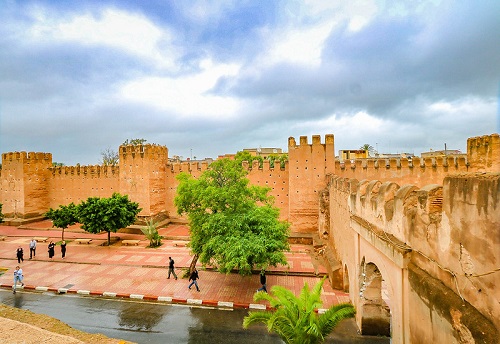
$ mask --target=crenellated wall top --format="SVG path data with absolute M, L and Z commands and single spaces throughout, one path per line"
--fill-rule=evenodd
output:
M 13 152 L 3 153 L 2 156 L 2 160 L 5 161 L 12 161 L 19 160 L 17 161 L 27 162 L 31 160 L 33 161 L 37 161 L 48 160 L 52 161 L 52 155 L 51 153 L 39 152 L 28 152 L 22 151 L 20 152 Z
M 143 144 L 139 145 L 120 145 L 119 150 L 120 154 L 125 156 L 127 155 L 144 154 L 149 156 L 158 155 L 164 155 L 168 156 L 168 149 L 166 146 L 154 144 Z
M 66 175 L 70 174 L 75 175 L 85 175 L 89 174 L 92 175 L 109 174 L 109 173 L 113 174 L 117 174 L 119 171 L 119 166 L 97 165 L 90 165 L 82 166 L 79 165 L 75 166 L 64 166 L 50 167 L 49 169 L 53 175 Z
M 312 145 L 321 145 L 321 136 L 319 135 L 312 135 Z M 325 144 L 334 144 L 334 135 L 332 134 L 329 134 L 325 135 Z M 307 146 L 309 145 L 307 136 L 300 136 L 300 146 Z M 296 141 L 294 137 L 289 137 L 288 142 L 288 147 L 297 147 Z
M 451 156 L 449 157 L 431 157 L 425 158 L 413 157 L 412 159 L 404 158 L 394 158 L 372 159 L 360 159 L 340 161 L 335 162 L 336 171 L 344 170 L 367 169 L 383 170 L 384 169 L 417 168 L 428 169 L 446 167 L 455 167 L 459 169 L 464 169 L 469 165 L 465 157 L 457 157 Z

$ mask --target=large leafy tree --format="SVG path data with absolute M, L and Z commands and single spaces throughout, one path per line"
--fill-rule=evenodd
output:
M 108 231 L 108 246 L 110 243 L 110 236 L 111 232 L 117 232 L 119 229 L 124 228 L 134 223 L 137 215 L 141 210 L 138 203 L 130 201 L 127 195 L 121 195 L 117 193 L 113 193 L 112 197 L 106 198 L 91 197 L 84 201 L 78 205 L 78 218 L 84 230 L 91 233 L 99 233 L 102 231 Z
M 70 226 L 75 224 L 78 220 L 77 213 L 77 207 L 73 202 L 66 206 L 60 205 L 58 209 L 54 209 L 50 208 L 45 214 L 46 217 L 52 220 L 53 224 L 53 227 L 61 228 L 62 232 L 62 240 L 64 240 L 64 230 Z
M 288 238 L 289 228 L 289 222 L 279 220 L 279 209 L 274 206 L 274 198 L 268 194 L 270 189 L 258 186 L 251 186 L 246 176 L 247 172 L 242 167 L 238 160 L 222 159 L 212 163 L 197 180 L 185 172 L 177 176 L 179 183 L 174 201 L 179 214 L 187 214 L 190 226 L 190 247 L 194 255 L 191 265 L 191 270 L 195 266 L 198 259 L 205 265 L 209 265 L 217 267 L 219 271 L 227 273 L 234 269 L 238 270 L 242 275 L 251 274 L 253 268 L 264 269 L 268 266 L 286 265 L 285 251 L 289 250 Z
M 316 284 L 311 291 L 307 283 L 304 286 L 298 298 L 289 290 L 281 286 L 273 286 L 271 289 L 271 295 L 264 292 L 257 292 L 254 296 L 255 301 L 267 300 L 274 311 L 261 311 L 249 312 L 249 315 L 244 318 L 242 326 L 246 329 L 251 325 L 259 322 L 266 324 L 268 331 L 277 333 L 285 343 L 292 344 L 305 344 L 322 343 L 340 321 L 344 319 L 353 317 L 355 313 L 355 309 L 351 304 L 345 303 L 332 306 L 324 314 L 318 314 L 316 310 L 322 306 L 321 295 L 322 288 L 325 278 Z

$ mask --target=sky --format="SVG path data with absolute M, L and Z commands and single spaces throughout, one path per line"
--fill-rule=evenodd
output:
M 234 153 L 245 148 L 269 147 L 287 149 L 288 137 L 308 136 L 310 144 L 314 135 L 335 134 L 335 150 L 356 148 L 369 143 L 380 153 L 419 153 L 431 150 L 456 149 L 466 152 L 466 138 L 499 133 L 500 36 L 500 2 L 484 0 L 439 1 L 325 0 L 278 1 L 266 0 L 169 1 L 165 0 L 67 0 L 0 0 L 0 152 L 28 151 L 52 153 L 53 161 L 69 165 L 97 165 L 106 149 L 116 150 L 127 139 L 144 139 L 148 142 L 168 146 L 169 156 L 201 159 Z

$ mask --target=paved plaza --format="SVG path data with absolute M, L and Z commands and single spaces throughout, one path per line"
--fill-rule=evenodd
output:
M 61 230 L 51 227 L 51 221 L 41 221 L 18 227 L 0 225 L 0 237 L 5 237 L 0 243 L 0 268 L 8 269 L 0 278 L 0 288 L 11 288 L 13 283 L 13 270 L 18 263 L 16 257 L 16 250 L 19 245 L 24 249 L 24 261 L 20 264 L 23 270 L 25 290 L 51 291 L 57 293 L 75 293 L 86 295 L 153 300 L 177 303 L 216 305 L 226 307 L 257 308 L 266 306 L 263 301 L 259 306 L 253 300 L 254 293 L 260 287 L 258 274 L 243 277 L 234 273 L 226 275 L 199 266 L 199 280 L 200 292 L 188 289 L 188 278 L 181 278 L 184 269 L 188 268 L 192 258 L 188 247 L 183 245 L 188 239 L 188 227 L 183 224 L 172 224 L 160 229 L 160 235 L 164 236 L 163 245 L 157 248 L 147 248 L 149 242 L 143 234 L 111 233 L 112 238 L 117 236 L 121 239 L 110 246 L 103 246 L 107 239 L 107 233 L 95 234 L 86 233 L 76 225 L 66 229 L 64 238 L 68 241 L 66 259 L 61 258 L 60 246 L 56 246 L 55 256 L 52 260 L 48 258 L 47 246 L 51 240 L 56 242 L 61 240 Z M 306 282 L 311 287 L 319 281 L 326 271 L 311 255 L 312 246 L 293 244 L 288 255 L 289 267 L 272 268 L 268 273 L 268 289 L 274 285 L 280 285 L 293 290 L 297 296 Z M 322 296 L 323 309 L 340 302 L 349 302 L 348 294 L 341 291 L 332 289 L 326 280 Z M 29 242 L 33 237 L 48 238 L 46 242 L 38 242 L 35 259 L 29 259 Z M 169 255 L 175 260 L 176 272 L 180 279 L 167 278 Z M 138 245 L 124 245 L 122 240 L 140 240 Z M 93 239 L 89 244 L 78 244 L 75 239 Z

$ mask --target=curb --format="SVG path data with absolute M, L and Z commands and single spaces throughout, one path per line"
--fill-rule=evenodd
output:
M 121 299 L 141 300 L 156 301 L 165 303 L 212 307 L 224 309 L 230 309 L 239 308 L 257 310 L 271 310 L 269 306 L 262 304 L 240 303 L 236 303 L 228 301 L 205 300 L 192 298 L 182 299 L 165 296 L 146 295 L 138 294 L 125 294 L 107 291 L 97 291 L 81 290 L 40 286 L 25 285 L 24 287 L 20 286 L 15 289 L 20 290 L 28 290 L 42 292 L 52 292 L 56 294 L 75 294 L 85 296 L 93 296 L 114 299 L 112 298 Z M 8 284 L 1 284 L 0 288 L 5 289 L 12 289 L 12 285 Z

